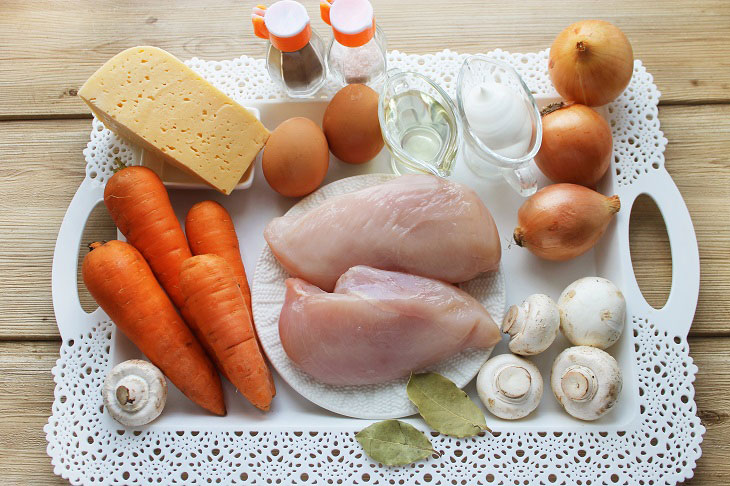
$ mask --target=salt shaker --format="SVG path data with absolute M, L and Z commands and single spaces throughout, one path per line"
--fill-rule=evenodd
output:
M 327 65 L 332 76 L 339 85 L 354 84 L 366 84 L 379 91 L 385 78 L 386 68 L 386 42 L 382 31 L 376 27 L 372 6 L 368 0 L 322 0 L 320 4 L 321 18 L 334 29 L 327 53 Z
M 271 78 L 280 84 L 289 96 L 298 98 L 311 96 L 319 90 L 326 80 L 326 71 L 324 45 L 321 39 L 311 28 L 310 19 L 303 5 L 293 0 L 281 0 L 268 7 L 261 5 L 253 8 L 252 19 L 255 36 L 269 40 L 267 56 L 267 69 Z

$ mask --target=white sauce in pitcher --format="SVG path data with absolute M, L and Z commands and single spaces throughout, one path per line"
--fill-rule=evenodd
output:
M 529 110 L 527 105 L 520 95 L 505 85 L 496 83 L 476 85 L 467 92 L 464 102 L 464 109 L 467 120 L 472 129 L 482 142 L 491 149 L 502 156 L 514 159 L 522 157 L 526 155 L 530 145 L 533 128 Z

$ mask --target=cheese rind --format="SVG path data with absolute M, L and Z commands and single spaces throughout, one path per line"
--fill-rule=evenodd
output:
M 267 140 L 270 133 L 253 115 L 170 54 L 156 47 L 141 46 L 128 49 L 113 57 L 91 76 L 79 91 L 79 95 L 107 128 L 178 167 L 196 176 L 224 194 L 230 194 Z

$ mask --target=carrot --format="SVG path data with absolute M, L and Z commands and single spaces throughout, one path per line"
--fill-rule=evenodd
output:
M 180 317 L 169 298 L 160 286 L 142 255 L 132 245 L 114 240 L 105 244 L 92 243 L 82 265 L 82 274 L 85 285 L 96 301 L 123 333 L 192 401 L 216 415 L 226 414 L 220 378 L 213 365 L 189 329 Z
M 241 256 L 238 239 L 232 219 L 226 209 L 215 201 L 207 200 L 196 204 L 189 210 L 185 222 L 185 230 L 190 247 L 194 255 L 212 254 L 222 257 L 231 269 L 238 284 L 253 323 L 253 316 L 250 290 Z M 225 370 L 218 361 L 212 349 L 207 345 L 205 341 L 201 341 L 221 372 L 231 381 Z M 272 378 L 271 387 L 275 387 Z
M 194 255 L 213 254 L 220 256 L 228 263 L 240 288 L 249 311 L 252 317 L 251 294 L 241 256 L 238 240 L 231 217 L 224 207 L 217 202 L 208 200 L 195 204 L 188 212 L 185 222 L 185 230 L 189 245 Z
M 180 278 L 181 291 L 185 299 L 185 312 L 198 338 L 212 352 L 222 371 L 239 391 L 255 406 L 261 410 L 268 411 L 275 392 L 273 380 L 255 337 L 252 320 L 232 270 L 224 259 L 216 255 L 209 254 L 196 256 L 185 261 L 182 266 Z
M 111 177 L 106 185 L 104 193 L 104 202 L 116 225 L 129 242 L 142 254 L 162 286 L 176 306 L 181 308 L 183 300 L 179 288 L 179 276 L 181 263 L 192 255 L 182 229 L 170 203 L 166 189 L 158 176 L 150 169 L 138 166 L 123 168 Z

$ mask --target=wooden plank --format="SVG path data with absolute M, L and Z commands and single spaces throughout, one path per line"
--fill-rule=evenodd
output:
M 3 122 L 0 126 L 0 182 L 3 188 L 3 196 L 0 200 L 0 260 L 0 289 L 11 298 L 0 299 L 0 339 L 46 338 L 58 336 L 51 300 L 51 266 L 56 236 L 67 207 L 85 173 L 82 151 L 89 137 L 90 125 L 88 119 L 38 122 Z M 104 210 L 95 210 L 90 217 L 82 242 L 113 238 L 115 234 L 112 222 Z M 84 307 L 89 311 L 96 307 L 86 290 L 80 293 Z
M 715 485 L 730 484 L 730 450 L 727 446 L 730 433 L 730 338 L 690 338 L 690 354 L 699 370 L 695 383 L 695 399 L 700 419 L 707 430 L 702 445 L 703 455 L 698 462 L 694 478 L 684 484 L 703 485 Z
M 459 2 L 458 6 L 435 0 L 374 0 L 377 20 L 387 35 L 389 48 L 411 53 L 433 52 L 447 47 L 458 52 L 483 52 L 497 48 L 518 52 L 533 52 L 547 48 L 560 30 L 580 18 L 602 18 L 616 23 L 627 33 L 632 42 L 636 58 L 641 59 L 653 74 L 666 103 L 730 100 L 730 25 L 730 3 L 723 0 L 640 2 L 625 0 L 614 2 L 584 2 L 580 5 L 564 0 L 547 5 L 540 0 L 530 0 L 519 3 L 473 0 Z M 5 0 L 0 13 L 0 118 L 64 116 L 86 116 L 89 112 L 76 95 L 78 88 L 104 61 L 125 48 L 141 44 L 157 45 L 182 58 L 229 59 L 245 54 L 263 58 L 266 44 L 252 35 L 250 23 L 250 5 L 236 0 L 201 2 L 193 0 L 152 2 L 140 0 L 121 2 L 30 0 Z M 326 40 L 331 34 L 319 18 L 316 1 L 307 4 L 315 28 Z M 418 22 L 413 21 L 413 11 L 418 11 Z
M 58 478 L 53 476 L 50 461 L 45 452 L 46 442 L 42 429 L 51 411 L 54 386 L 50 370 L 58 356 L 58 342 L 0 343 L 0 410 L 5 411 L 0 416 L 0 474 L 4 485 L 11 484 L 65 484 Z M 695 338 L 690 341 L 691 353 L 700 371 L 696 383 L 696 399 L 700 416 L 707 430 L 702 446 L 704 455 L 699 461 L 694 480 L 685 484 L 730 484 L 730 451 L 725 445 L 730 428 L 730 338 Z
M 0 133 L 0 183 L 4 189 L 0 204 L 0 292 L 12 299 L 0 299 L 0 339 L 44 339 L 58 337 L 51 303 L 50 270 L 56 235 L 67 206 L 84 174 L 81 152 L 86 143 L 90 124 L 88 120 L 58 120 L 52 121 L 2 122 Z M 727 258 L 727 249 L 730 238 L 730 216 L 727 211 L 727 202 L 730 198 L 730 133 L 725 122 L 730 116 L 730 106 L 715 105 L 699 107 L 662 107 L 660 115 L 663 129 L 670 142 L 666 153 L 668 169 L 678 183 L 694 220 L 702 257 L 702 290 L 692 334 L 730 334 L 730 303 L 726 297 L 730 292 L 730 262 Z M 654 305 L 660 306 L 668 291 L 671 274 L 671 264 L 663 225 L 657 213 L 641 205 L 632 219 L 632 251 L 640 284 Z M 83 241 L 114 238 L 114 229 L 103 211 L 94 213 Z M 93 307 L 91 300 L 82 294 L 87 310 Z
M 730 246 L 730 215 L 727 210 L 730 199 L 730 125 L 726 122 L 730 112 L 729 106 L 704 106 L 695 108 L 661 107 L 659 114 L 663 131 L 669 142 L 665 153 L 666 167 L 680 190 L 691 214 L 700 250 L 701 270 L 700 295 L 691 334 L 696 335 L 728 334 L 730 330 L 730 303 L 727 298 L 730 293 L 730 262 L 728 250 Z M 631 250 L 638 273 L 646 275 L 644 288 L 651 294 L 668 292 L 671 270 L 668 245 L 661 242 L 661 225 L 658 211 L 648 212 L 646 206 L 640 205 L 632 237 L 636 240 Z
M 25 485 L 29 484 L 46 485 L 69 484 L 54 474 L 50 459 L 45 452 L 47 443 L 42 429 L 51 413 L 53 400 L 54 382 L 50 371 L 58 357 L 60 342 L 51 342 L 27 343 L 0 343 L 0 406 L 3 412 L 0 416 L 0 476 L 4 485 Z

